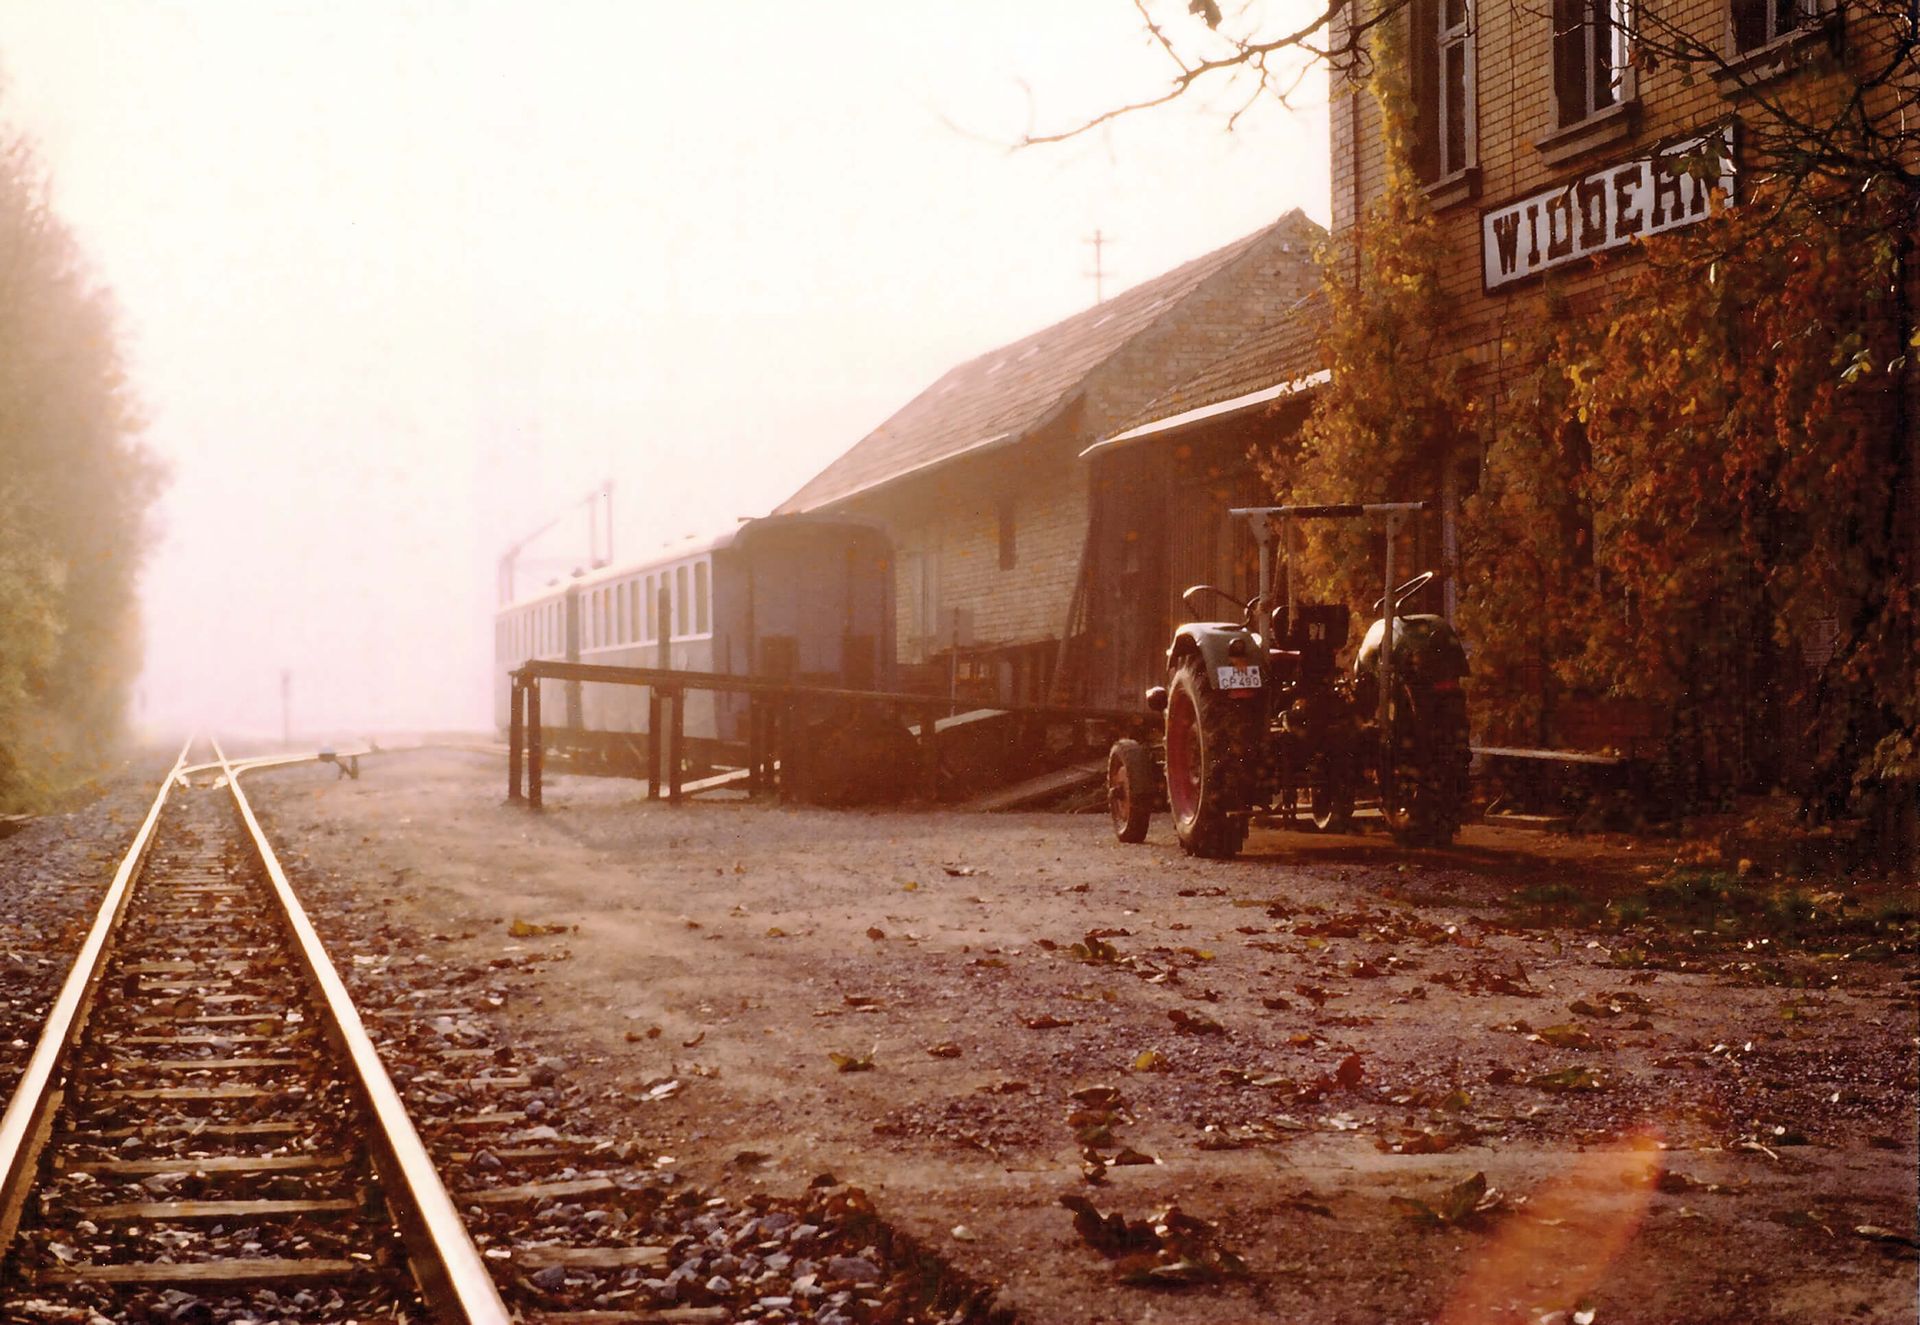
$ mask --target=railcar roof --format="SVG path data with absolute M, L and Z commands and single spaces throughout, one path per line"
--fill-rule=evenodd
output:
M 884 528 L 878 521 L 863 517 L 796 513 L 744 519 L 722 532 L 687 536 L 667 544 L 650 556 L 582 572 L 525 594 L 496 609 L 497 616 L 562 597 L 570 587 L 590 588 L 673 565 L 735 545 L 753 532 L 767 528 L 818 526 L 858 528 L 884 534 Z

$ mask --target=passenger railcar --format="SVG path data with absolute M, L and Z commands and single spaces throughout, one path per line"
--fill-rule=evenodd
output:
M 495 722 L 503 733 L 509 722 L 510 672 L 532 658 L 717 672 L 856 689 L 892 689 L 895 677 L 892 547 L 877 524 L 843 517 L 789 515 L 747 521 L 717 538 L 688 542 L 647 561 L 588 572 L 507 605 L 496 614 Z M 595 762 L 627 766 L 645 756 L 647 692 L 641 687 L 542 680 L 541 703 L 546 744 Z M 687 693 L 685 730 L 691 755 L 705 760 L 746 741 L 746 698 L 693 689 Z

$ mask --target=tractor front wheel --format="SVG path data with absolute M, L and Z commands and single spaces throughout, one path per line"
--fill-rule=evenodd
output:
M 1312 822 L 1319 832 L 1342 833 L 1351 829 L 1355 795 L 1352 759 L 1344 750 L 1316 755 L 1308 771 L 1312 782 L 1309 797 L 1309 809 Z
M 1248 821 L 1243 790 L 1250 755 L 1242 729 L 1249 724 L 1208 684 L 1201 658 L 1191 655 L 1179 664 L 1170 680 L 1166 724 L 1167 786 L 1177 836 L 1184 850 L 1194 856 L 1229 859 L 1235 856 L 1244 842 Z
M 1108 803 L 1116 838 L 1123 843 L 1136 844 L 1145 840 L 1153 807 L 1156 778 L 1152 755 L 1144 745 L 1133 739 L 1120 739 L 1111 747 L 1107 777 Z

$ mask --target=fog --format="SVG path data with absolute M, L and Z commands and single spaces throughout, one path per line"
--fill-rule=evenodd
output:
M 496 560 L 506 544 L 612 478 L 617 558 L 768 510 L 952 364 L 1091 304 L 1092 233 L 1103 231 L 1109 293 L 1248 233 L 1297 205 L 1327 220 L 1325 82 L 1223 127 L 1237 96 L 1163 109 L 1057 147 L 1008 150 L 1026 128 L 1050 129 L 1160 87 L 1164 61 L 1121 0 L 969 0 L 938 4 L 314 3 L 15 0 L 0 10 L 1 118 L 36 144 L 58 210 L 119 305 L 127 370 L 171 479 L 144 584 L 146 665 L 133 715 L 142 727 L 278 733 L 281 670 L 290 671 L 295 732 L 334 741 L 377 730 L 487 726 Z M 529 571 L 558 575 L 587 557 L 578 513 L 525 554 Z

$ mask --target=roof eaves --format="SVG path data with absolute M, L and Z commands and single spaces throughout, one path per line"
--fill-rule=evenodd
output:
M 827 510 L 859 497 L 953 462 L 964 456 L 976 454 L 1014 441 L 1025 434 L 1003 432 L 969 444 L 959 449 L 924 461 L 907 469 L 881 476 L 830 498 L 815 506 L 803 509 L 815 511 Z
M 1302 394 L 1331 380 L 1330 370 L 1323 370 L 1285 381 L 1230 399 L 1162 418 L 1097 441 L 1079 453 L 1082 459 L 1110 448 L 1181 429 L 1214 419 L 1248 410 L 1287 396 Z

